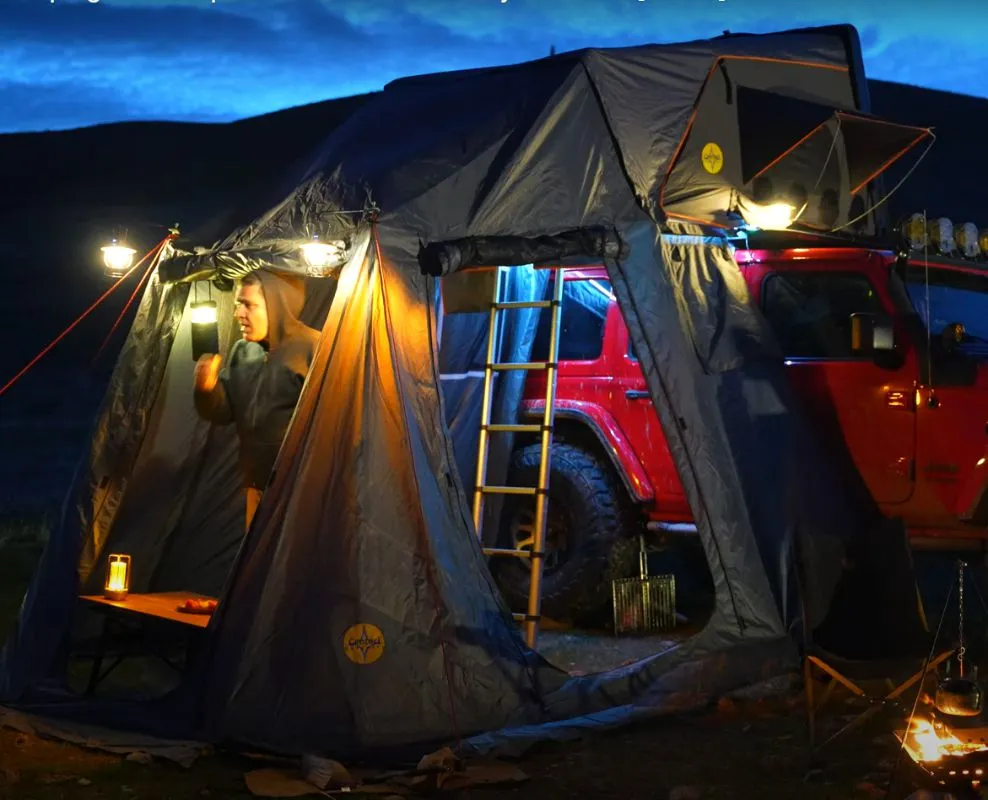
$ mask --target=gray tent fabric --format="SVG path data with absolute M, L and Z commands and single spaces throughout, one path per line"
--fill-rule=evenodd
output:
M 510 67 L 420 77 L 394 82 L 331 133 L 297 188 L 263 215 L 209 250 L 172 250 L 149 289 L 108 392 L 87 470 L 81 475 L 2 659 L 0 702 L 80 719 L 98 718 L 171 736 L 345 757 L 408 751 L 468 738 L 481 750 L 513 738 L 679 710 L 792 666 L 794 549 L 814 555 L 801 561 L 800 599 L 813 623 L 828 617 L 847 542 L 867 535 L 870 520 L 812 454 L 812 437 L 788 394 L 777 348 L 737 275 L 726 239 L 666 213 L 661 195 L 674 166 L 693 165 L 668 183 L 680 213 L 708 213 L 724 187 L 689 195 L 701 164 L 683 158 L 708 76 L 728 55 L 759 67 L 727 70 L 727 77 L 842 108 L 867 108 L 857 35 L 851 27 L 835 27 L 606 51 L 588 50 Z M 605 264 L 692 508 L 714 580 L 716 607 L 708 626 L 689 642 L 637 664 L 596 676 L 569 677 L 526 647 L 492 580 L 470 520 L 470 484 L 448 427 L 437 348 L 435 253 L 459 270 L 494 252 L 506 265 L 598 258 Z M 191 405 L 187 282 L 205 277 L 226 292 L 232 278 L 263 265 L 305 274 L 297 245 L 313 236 L 346 242 L 348 259 L 336 283 L 307 309 L 323 334 L 296 413 L 250 532 L 238 545 L 239 498 L 231 487 L 234 446 L 195 418 Z M 65 704 L 65 656 L 80 627 L 72 625 L 74 591 L 91 589 L 110 548 L 127 546 L 134 554 L 137 589 L 223 586 L 198 656 L 175 693 L 148 701 L 77 697 Z M 113 512 L 92 512 L 108 491 Z M 737 150 L 736 121 L 722 130 Z M 81 564 L 79 580 L 63 580 Z
M 239 561 L 221 612 L 215 620 L 215 647 L 203 696 L 226 704 L 207 715 L 208 724 L 220 724 L 218 734 L 273 748 L 302 749 L 316 739 L 335 753 L 356 745 L 371 750 L 415 740 L 442 742 L 464 733 L 500 726 L 521 707 L 531 706 L 530 721 L 538 718 L 540 691 L 508 612 L 487 572 L 478 542 L 464 534 L 469 512 L 452 489 L 450 451 L 439 437 L 430 436 L 425 414 L 440 424 L 437 390 L 426 410 L 420 389 L 433 372 L 432 324 L 427 301 L 430 280 L 396 270 L 373 249 L 360 248 L 341 275 L 340 300 L 333 307 L 274 480 L 258 512 L 249 546 Z M 398 669 L 389 669 L 348 649 L 348 637 L 365 635 L 370 649 Z M 273 719 L 258 718 L 257 707 L 274 703 Z M 312 694 L 314 680 L 336 687 L 334 692 Z M 318 536 L 291 536 L 295 530 L 321 531 Z M 367 703 L 375 695 L 388 702 Z

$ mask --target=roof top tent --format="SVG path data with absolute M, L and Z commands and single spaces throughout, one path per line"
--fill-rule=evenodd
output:
M 786 209 L 779 228 L 796 224 L 810 230 L 828 232 L 838 229 L 874 237 L 888 232 L 883 210 L 878 203 L 882 195 L 881 174 L 921 143 L 934 141 L 931 129 L 889 122 L 872 116 L 854 105 L 846 66 L 799 59 L 784 60 L 730 55 L 716 59 L 704 82 L 685 133 L 667 167 L 660 189 L 660 206 L 668 217 L 733 228 L 740 219 L 757 227 L 774 209 Z
M 826 466 L 788 391 L 782 364 L 766 324 L 750 305 L 723 235 L 663 211 L 663 204 L 708 196 L 698 159 L 678 158 L 713 68 L 727 56 L 775 64 L 762 78 L 776 94 L 806 92 L 806 75 L 792 61 L 817 63 L 830 77 L 813 91 L 817 103 L 859 109 L 864 78 L 854 29 L 846 26 L 615 50 L 586 50 L 510 67 L 421 77 L 390 84 L 329 136 L 308 173 L 282 201 L 208 250 L 172 249 L 147 287 L 94 430 L 93 441 L 0 664 L 0 701 L 48 714 L 146 732 L 347 758 L 415 751 L 467 737 L 476 748 L 683 708 L 788 667 L 795 652 L 789 634 L 803 607 L 813 628 L 828 617 L 848 551 L 883 525 L 847 500 L 843 484 Z M 466 476 L 460 475 L 438 385 L 435 304 L 438 279 L 474 266 L 561 263 L 578 258 L 605 263 L 695 516 L 714 580 L 717 608 L 704 631 L 683 645 L 613 673 L 573 678 L 529 651 L 494 585 L 470 520 Z M 339 277 L 311 296 L 304 317 L 323 328 L 318 350 L 268 487 L 246 539 L 233 433 L 199 421 L 193 412 L 190 308 L 195 280 L 210 280 L 224 315 L 231 308 L 230 279 L 258 267 L 305 273 L 300 245 L 313 237 L 342 242 Z M 65 652 L 87 623 L 76 596 L 99 591 L 107 554 L 123 552 L 133 556 L 133 593 L 195 590 L 220 596 L 200 654 L 178 686 L 152 700 L 66 697 Z M 693 163 L 692 177 L 677 174 L 662 203 L 659 192 L 671 168 Z M 899 601 L 865 608 L 878 614 L 911 607 L 908 585 Z M 878 582 L 903 578 L 883 568 Z M 883 618 L 871 633 L 894 630 Z M 234 336 L 226 320 L 220 341 Z

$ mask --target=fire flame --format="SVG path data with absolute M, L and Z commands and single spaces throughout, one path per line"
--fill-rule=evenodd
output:
M 955 736 L 946 731 L 937 731 L 929 719 L 914 719 L 909 730 L 909 749 L 916 760 L 929 763 L 940 761 L 944 756 L 960 756 L 981 751 L 988 751 L 988 746 L 979 743 L 963 742 Z M 976 772 L 981 773 L 981 769 Z

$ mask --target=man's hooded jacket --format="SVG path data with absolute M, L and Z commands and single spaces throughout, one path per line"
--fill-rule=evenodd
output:
M 217 424 L 236 424 L 240 442 L 240 460 L 247 488 L 265 488 L 299 398 L 304 381 L 312 361 L 319 333 L 299 320 L 305 297 L 302 279 L 261 269 L 253 273 L 259 278 L 267 309 L 268 321 L 268 339 L 261 344 L 239 340 L 234 343 L 214 389 L 210 392 L 195 391 L 195 406 L 201 417 Z

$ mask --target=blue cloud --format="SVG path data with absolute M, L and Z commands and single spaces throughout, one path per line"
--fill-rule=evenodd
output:
M 938 18 L 916 0 L 874 0 L 869 4 L 840 0 L 809 4 L 776 0 L 396 0 L 3 0 L 0 10 L 0 131 L 69 127 L 122 119 L 227 120 L 333 97 L 373 90 L 402 75 L 517 62 L 546 55 L 551 45 L 561 50 L 707 38 L 724 30 L 756 32 L 851 21 L 860 29 L 869 76 L 988 96 L 988 58 L 982 56 L 981 32 L 988 26 L 988 5 L 978 0 L 953 0 L 947 13 Z

